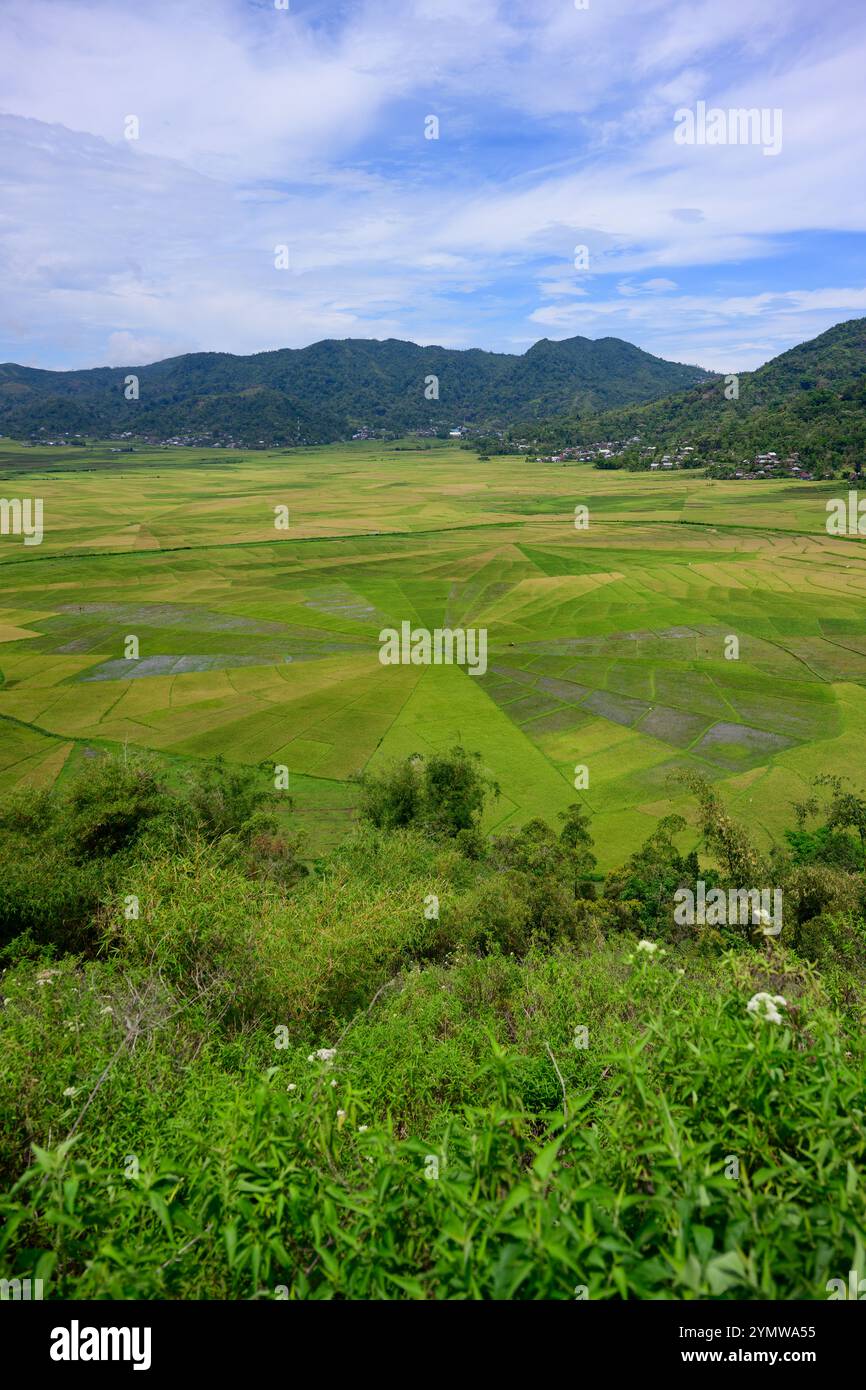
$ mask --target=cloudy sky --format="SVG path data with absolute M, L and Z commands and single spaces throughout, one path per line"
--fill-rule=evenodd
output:
M 840 321 L 866 314 L 866 100 L 866 2 L 851 0 L 590 0 L 583 10 L 572 0 L 287 0 L 180 0 L 0 0 L 0 359 L 47 367 L 139 364 L 190 350 L 252 352 L 336 337 L 405 337 L 420 342 L 521 352 L 539 338 L 620 336 L 662 356 L 725 371 L 751 367 Z M 745 107 L 781 111 L 782 149 L 767 155 L 760 143 L 685 144 L 673 138 L 700 101 L 724 111 Z

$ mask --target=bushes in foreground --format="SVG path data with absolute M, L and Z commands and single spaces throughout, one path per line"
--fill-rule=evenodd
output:
M 794 964 L 787 975 L 793 1004 L 778 1026 L 747 1013 L 747 989 L 768 980 L 739 979 L 732 959 L 710 983 L 640 953 L 629 968 L 616 955 L 591 960 L 601 1016 L 589 1014 L 588 1047 L 570 1051 L 565 1032 L 574 1019 L 556 1018 L 557 987 L 576 977 L 569 957 L 524 962 L 525 990 L 536 995 L 535 1025 L 518 1044 L 503 1042 L 517 994 L 498 978 L 495 958 L 439 972 L 447 992 L 488 988 L 488 1044 L 458 1042 L 451 1059 L 458 1091 L 476 1093 L 475 1104 L 457 1100 L 411 1131 L 389 1110 L 387 1078 L 374 1075 L 377 1060 L 396 1053 L 430 1023 L 430 995 L 407 982 L 384 1010 L 318 1056 L 276 1050 L 267 1034 L 247 1038 L 248 1059 L 210 1044 L 169 1061 L 178 1033 L 155 1030 L 105 1084 L 112 1096 L 68 1142 L 35 1148 L 34 1160 L 0 1203 L 3 1269 L 47 1277 L 54 1297 L 328 1298 L 825 1297 L 825 1282 L 855 1266 L 864 1236 L 866 1135 L 862 1042 L 844 1045 L 814 979 Z M 101 1058 L 96 1011 L 83 1026 L 93 1074 Z M 206 1021 L 187 1019 L 180 1030 L 190 1040 Z M 440 1070 L 424 1078 L 434 1088 L 448 1083 Z
M 832 834 L 822 835 L 820 803 L 804 809 L 801 836 L 770 866 L 704 787 L 695 787 L 711 864 L 677 850 L 678 824 L 669 820 L 600 886 L 586 816 L 574 807 L 556 829 L 537 821 L 484 842 L 477 829 L 489 791 L 478 762 L 458 750 L 437 760 L 435 780 L 415 761 L 407 800 L 405 767 L 379 777 L 367 822 L 309 876 L 269 871 L 256 845 L 268 807 L 246 776 L 208 768 L 177 796 L 148 770 L 104 765 L 85 796 L 76 786 L 47 800 L 35 821 L 19 801 L 0 810 L 0 855 L 36 870 L 53 854 L 68 888 L 78 868 L 98 875 L 63 928 L 51 913 L 9 945 L 0 999 L 0 1273 L 43 1278 L 52 1297 L 311 1298 L 825 1297 L 826 1282 L 862 1265 L 866 1234 L 866 1050 L 862 1039 L 864 948 L 861 875 L 837 837 L 851 829 L 858 801 L 840 802 Z M 669 907 L 677 887 L 738 881 L 744 869 L 784 881 L 792 905 L 781 940 L 733 929 L 676 930 Z M 21 892 L 7 886 L 7 933 L 36 893 L 23 872 Z M 430 816 L 430 785 L 446 788 L 447 814 Z
M 307 873 L 299 857 L 299 839 L 280 832 L 277 811 L 283 809 L 261 771 L 215 759 L 188 768 L 173 786 L 165 769 L 151 756 L 93 757 L 64 788 L 34 793 L 28 790 L 10 794 L 0 805 L 0 955 L 9 959 L 34 950 L 92 952 L 97 945 L 99 908 L 107 900 L 124 892 L 124 881 L 140 860 L 165 855 L 194 843 L 221 844 L 248 875 L 290 886 Z

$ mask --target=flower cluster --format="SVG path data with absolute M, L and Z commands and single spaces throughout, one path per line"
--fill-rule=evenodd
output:
M 781 996 L 777 995 L 773 996 L 765 992 L 757 992 L 749 1001 L 747 1005 L 747 1011 L 763 1021 L 777 1023 L 784 1022 L 778 1007 L 786 1007 L 786 1000 Z

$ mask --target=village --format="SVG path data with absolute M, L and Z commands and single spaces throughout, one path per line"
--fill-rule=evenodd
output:
M 641 436 L 561 447 L 556 453 L 537 453 L 538 443 L 514 443 L 505 439 L 505 430 L 489 431 L 481 447 L 486 458 L 489 451 L 530 456 L 537 463 L 591 463 L 596 469 L 663 472 L 685 469 L 706 469 L 710 478 L 748 481 L 770 478 L 786 478 L 814 481 L 816 473 L 800 464 L 798 452 L 782 455 L 773 450 L 756 453 L 752 458 L 738 461 L 706 459 L 698 446 L 686 443 L 669 447 L 668 451 L 660 452 L 664 446 L 641 443 Z M 108 434 L 112 453 L 132 453 L 141 445 L 163 448 L 267 448 L 267 439 L 246 443 L 224 433 L 216 435 L 209 431 L 165 437 L 153 434 L 137 435 L 128 430 Z M 473 447 L 471 440 L 476 431 L 464 424 L 459 426 L 420 428 L 409 432 L 411 437 L 462 440 L 465 447 Z M 33 437 L 27 442 L 32 445 L 84 445 L 86 441 L 80 432 L 64 434 L 56 438 Z M 396 433 L 364 426 L 352 435 L 353 442 L 398 437 Z M 826 469 L 818 469 L 818 476 L 828 476 Z
M 771 477 L 790 477 L 810 481 L 814 480 L 814 473 L 800 466 L 797 452 L 782 458 L 773 451 L 756 455 L 751 462 L 745 461 L 731 473 L 727 467 L 724 473 L 737 479 L 753 479 Z
M 548 455 L 535 454 L 535 462 L 592 462 L 596 468 L 618 468 L 626 466 L 631 470 L 667 471 L 701 468 L 713 470 L 712 476 L 746 480 L 786 477 L 813 481 L 814 474 L 801 466 L 797 452 L 782 457 L 772 450 L 755 454 L 751 460 L 745 459 L 735 464 L 704 459 L 695 445 L 685 444 L 674 447 L 669 452 L 659 453 L 661 446 L 641 445 L 639 435 L 625 440 L 609 440 L 594 444 L 567 447 Z M 531 445 L 519 445 L 519 452 L 531 451 Z M 627 463 L 616 462 L 627 457 Z

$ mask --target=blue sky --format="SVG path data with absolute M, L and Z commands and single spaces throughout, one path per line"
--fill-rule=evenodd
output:
M 866 3 L 854 0 L 590 0 L 586 10 L 569 0 L 293 0 L 287 11 L 263 0 L 0 0 L 0 359 L 47 367 L 133 365 L 192 350 L 252 352 L 336 337 L 405 337 L 420 342 L 521 352 L 539 338 L 619 336 L 661 356 L 724 371 L 750 368 L 839 321 L 866 314 L 866 101 Z M 676 112 L 708 107 L 780 110 L 782 139 L 776 155 L 750 143 L 684 144 L 675 142 Z M 288 269 L 275 268 L 275 246 L 288 246 Z M 575 246 L 587 246 L 589 267 L 575 267 Z M 438 139 L 424 138 L 429 116 L 439 119 Z M 129 115 L 139 122 L 138 139 L 124 138 Z

